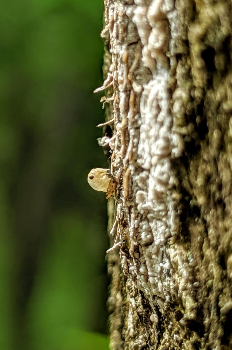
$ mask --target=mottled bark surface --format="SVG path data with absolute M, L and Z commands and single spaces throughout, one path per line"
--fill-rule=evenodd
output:
M 110 226 L 114 225 L 111 231 L 112 243 L 116 246 L 108 255 L 109 270 L 112 280 L 109 300 L 111 345 L 113 350 L 126 349 L 232 349 L 232 191 L 232 101 L 231 26 L 232 18 L 231 1 L 137 0 L 105 0 L 105 26 L 102 34 L 106 42 L 106 78 L 104 86 L 109 104 L 108 119 L 114 118 L 112 139 L 107 136 L 102 139 L 102 145 L 110 144 L 111 152 L 111 170 L 117 181 L 116 200 L 109 201 Z

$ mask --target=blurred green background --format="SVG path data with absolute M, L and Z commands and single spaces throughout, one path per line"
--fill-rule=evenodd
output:
M 9 0 L 0 2 L 0 100 L 1 106 L 0 129 L 0 222 L 0 349 L 7 350 L 108 350 L 106 301 L 107 297 L 107 284 L 105 254 L 108 244 L 106 233 L 106 201 L 103 193 L 93 191 L 86 182 L 87 173 L 95 166 L 107 167 L 107 160 L 96 140 L 103 133 L 95 125 L 104 121 L 104 114 L 99 102 L 100 96 L 91 92 L 102 84 L 102 69 L 103 43 L 100 37 L 103 13 L 103 0 Z

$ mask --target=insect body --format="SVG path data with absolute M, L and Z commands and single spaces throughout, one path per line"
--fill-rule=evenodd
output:
M 106 192 L 106 197 L 107 199 L 114 195 L 115 192 L 116 182 L 111 174 L 109 169 L 99 168 L 94 168 L 89 172 L 88 177 L 87 179 L 89 184 L 94 190 Z

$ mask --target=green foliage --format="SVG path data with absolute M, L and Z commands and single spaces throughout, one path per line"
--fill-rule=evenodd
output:
M 103 45 L 99 35 L 102 27 L 103 0 L 47 0 L 15 1 L 11 0 L 0 4 L 0 105 L 1 109 L 0 128 L 0 221 L 1 225 L 0 244 L 0 300 L 2 306 L 0 320 L 0 343 L 3 350 L 14 349 L 95 350 L 108 348 L 107 338 L 96 333 L 106 331 L 106 312 L 107 280 L 105 274 L 104 256 L 107 244 L 104 194 L 92 192 L 86 181 L 87 172 L 94 166 L 107 167 L 106 160 L 95 139 L 101 136 L 101 130 L 94 128 L 104 118 L 99 101 L 100 97 L 93 96 L 92 91 L 102 83 L 101 72 Z

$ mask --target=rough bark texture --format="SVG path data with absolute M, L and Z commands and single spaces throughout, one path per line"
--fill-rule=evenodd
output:
M 102 139 L 102 145 L 109 144 L 112 151 L 111 160 L 111 170 L 117 181 L 116 200 L 109 201 L 109 208 L 112 243 L 116 247 L 108 254 L 109 270 L 112 278 L 109 302 L 110 318 L 111 348 L 115 350 L 124 349 L 232 349 L 232 191 L 232 101 L 231 26 L 232 18 L 231 1 L 192 0 L 105 0 L 105 26 L 102 34 L 106 42 L 106 79 L 104 85 L 108 106 L 109 119 L 114 118 L 113 135 L 111 139 L 107 136 Z

